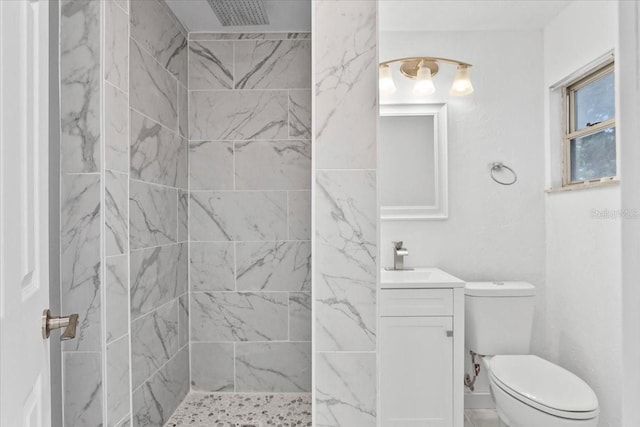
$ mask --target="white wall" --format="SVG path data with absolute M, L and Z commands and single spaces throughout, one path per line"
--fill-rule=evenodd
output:
M 543 115 L 542 76 L 542 36 L 540 32 L 446 32 L 382 33 L 380 40 L 380 60 L 420 54 L 449 57 L 472 63 L 471 77 L 476 91 L 471 96 L 460 98 L 449 97 L 448 90 L 453 74 L 443 67 L 435 79 L 437 89 L 436 98 L 428 102 L 449 102 L 449 179 L 450 217 L 443 221 L 383 222 L 381 229 L 382 266 L 392 266 L 392 240 L 404 240 L 410 254 L 406 261 L 408 266 L 438 266 L 467 281 L 486 280 L 529 280 L 542 290 L 544 283 Z M 495 161 L 501 161 L 515 169 L 520 179 L 515 185 L 507 187 L 496 184 L 489 178 L 489 165 Z M 396 78 L 398 93 L 383 102 L 406 102 L 414 99 L 403 90 L 400 78 Z
M 600 426 L 621 426 L 621 228 L 620 219 L 593 219 L 591 209 L 620 209 L 620 187 L 611 187 L 569 192 L 550 193 L 546 197 L 547 252 L 546 259 L 547 325 L 547 345 L 544 352 L 553 361 L 577 374 L 593 387 L 599 399 L 601 409 Z M 617 3 L 612 1 L 575 1 L 544 28 L 544 81 L 546 89 L 617 46 Z M 546 136 L 547 168 L 547 185 L 554 182 L 558 166 L 558 139 L 550 137 L 549 131 Z M 554 101 L 550 106 L 548 92 L 545 100 L 546 110 L 546 129 L 554 128 Z
M 640 79 L 640 2 L 619 2 L 619 26 L 618 79 L 620 87 L 624 87 L 625 91 L 620 91 L 619 103 L 618 128 L 617 132 L 621 139 L 621 168 L 622 172 L 621 195 L 623 209 L 638 209 L 640 205 L 640 194 L 637 190 L 640 182 L 640 147 L 637 143 L 640 137 Z M 638 218 L 628 217 L 622 221 L 623 283 L 623 365 L 624 369 L 623 404 L 623 426 L 640 426 L 640 363 L 640 339 L 640 310 L 638 310 L 640 298 L 640 262 L 640 222 Z
M 476 91 L 471 96 L 460 98 L 451 97 L 447 94 L 456 68 L 443 66 L 435 79 L 437 93 L 428 102 L 448 102 L 449 116 L 449 189 L 450 217 L 443 221 L 383 222 L 381 226 L 381 258 L 383 267 L 392 265 L 392 241 L 403 240 L 410 253 L 406 261 L 409 266 L 437 266 L 467 281 L 498 280 L 525 280 L 537 285 L 539 292 L 533 350 L 539 352 L 544 341 L 544 241 L 544 128 L 542 78 L 542 31 L 522 32 L 435 32 L 411 33 L 385 32 L 380 35 L 380 61 L 399 57 L 421 55 L 449 57 L 472 63 L 471 78 Z M 507 187 L 496 184 L 489 177 L 490 163 L 500 161 L 514 168 L 519 178 L 515 185 Z M 411 81 L 394 75 L 398 91 L 394 96 L 382 98 L 382 102 L 417 102 L 411 93 Z M 477 392 L 487 391 L 487 385 L 481 379 Z

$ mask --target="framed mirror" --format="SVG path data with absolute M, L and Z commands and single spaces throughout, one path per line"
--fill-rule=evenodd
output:
M 386 104 L 380 106 L 379 134 L 380 154 L 379 161 L 381 220 L 409 220 L 444 219 L 448 217 L 447 150 L 447 104 Z

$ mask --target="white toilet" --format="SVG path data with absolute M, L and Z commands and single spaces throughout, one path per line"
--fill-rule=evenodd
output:
M 529 354 L 535 297 L 535 286 L 525 282 L 468 282 L 465 287 L 465 331 L 466 347 L 482 357 L 484 368 L 488 373 L 491 391 L 502 426 L 517 427 L 597 427 L 599 411 L 597 397 L 591 388 L 581 379 L 572 373 L 542 358 Z

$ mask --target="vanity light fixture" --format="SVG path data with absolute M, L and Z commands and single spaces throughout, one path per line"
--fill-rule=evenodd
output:
M 395 59 L 380 63 L 379 84 L 380 92 L 384 94 L 393 94 L 396 90 L 392 75 L 391 64 L 400 63 L 400 71 L 405 77 L 416 80 L 413 91 L 416 95 L 428 95 L 435 92 L 435 87 L 433 81 L 433 77 L 439 72 L 439 63 L 444 63 L 456 65 L 457 69 L 452 86 L 449 93 L 454 96 L 463 96 L 471 94 L 474 90 L 469 75 L 469 70 L 471 64 L 451 59 L 434 57 L 408 57 L 406 58 Z

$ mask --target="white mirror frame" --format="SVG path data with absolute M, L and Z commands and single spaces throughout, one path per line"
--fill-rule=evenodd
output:
M 435 169 L 434 180 L 435 187 L 434 192 L 436 202 L 432 205 L 402 206 L 380 206 L 381 220 L 386 221 L 411 220 L 440 219 L 448 219 L 448 172 L 447 167 L 448 163 L 447 154 L 447 105 L 443 103 L 436 104 L 380 104 L 380 116 L 432 116 L 434 121 L 434 165 Z

